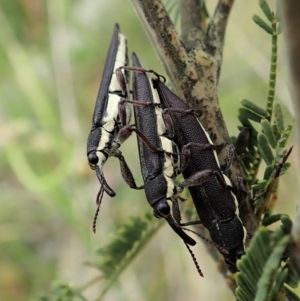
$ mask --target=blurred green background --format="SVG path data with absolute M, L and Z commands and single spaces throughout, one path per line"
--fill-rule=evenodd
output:
M 142 191 L 131 191 L 120 176 L 118 161 L 113 158 L 108 161 L 105 170 L 108 182 L 118 194 L 114 199 L 104 198 L 97 226 L 97 235 L 93 234 L 91 229 L 99 183 L 94 173 L 88 166 L 86 156 L 86 140 L 90 129 L 95 100 L 114 23 L 118 22 L 129 43 L 129 50 L 137 52 L 144 66 L 165 73 L 129 1 L 121 0 L 99 1 L 91 0 L 0 0 L 0 96 L 0 198 L 1 202 L 0 221 L 0 301 L 33 300 L 49 291 L 53 283 L 65 282 L 80 287 L 100 274 L 82 263 L 88 260 L 93 260 L 95 251 L 106 244 L 119 225 L 125 222 L 132 215 L 136 216 L 150 210 Z M 205 278 L 199 278 L 189 254 L 181 242 L 168 227 L 164 226 L 121 277 L 119 283 L 106 295 L 105 300 L 220 300 L 233 300 L 233 296 L 216 270 L 215 266 L 200 241 L 194 249 Z M 251 18 L 254 13 L 261 14 L 256 0 L 237 1 L 233 9 L 228 26 L 219 94 L 222 109 L 231 134 L 237 135 L 237 112 L 240 98 L 248 98 L 263 106 L 266 102 L 270 52 L 270 37 L 253 23 Z M 296 182 L 294 167 L 282 179 L 279 201 L 276 211 L 294 215 L 296 200 Z M 279 39 L 279 58 L 276 97 L 286 108 L 286 113 L 292 111 L 288 89 L 287 63 L 284 54 L 284 40 L 282 35 Z M 132 137 L 121 147 L 140 185 L 141 179 L 137 160 L 136 137 Z M 94 300 L 101 291 L 101 282 L 83 292 L 89 300 Z M 217 1 L 207 1 L 210 12 Z M 294 165 L 296 160 L 293 153 L 289 161 Z

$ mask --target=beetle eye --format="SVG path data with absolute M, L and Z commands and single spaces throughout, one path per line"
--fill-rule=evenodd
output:
M 99 159 L 98 158 L 96 154 L 94 153 L 90 153 L 88 156 L 88 160 L 90 164 L 94 165 L 97 164 Z
M 170 209 L 169 205 L 165 202 L 160 202 L 154 209 L 154 215 L 159 218 L 164 217 L 164 218 L 168 216 L 170 213 Z

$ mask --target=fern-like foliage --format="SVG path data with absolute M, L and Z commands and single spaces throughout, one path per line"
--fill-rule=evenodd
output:
M 80 290 L 76 288 L 71 285 L 64 284 L 60 284 L 55 286 L 50 294 L 42 296 L 37 299 L 39 301 L 87 301 L 87 299 L 81 294 Z
M 284 174 L 291 165 L 286 162 L 292 150 L 292 147 L 286 148 L 287 141 L 292 129 L 292 124 L 285 125 L 284 118 L 280 104 L 274 101 L 274 96 L 276 81 L 277 39 L 280 29 L 277 16 L 270 9 L 265 0 L 260 0 L 259 4 L 267 20 L 266 22 L 256 14 L 253 18 L 254 22 L 272 36 L 272 51 L 269 81 L 269 88 L 266 108 L 262 108 L 245 99 L 241 101 L 242 107 L 239 111 L 239 120 L 248 131 L 244 131 L 248 139 L 247 149 L 243 150 L 248 154 L 242 160 L 244 170 L 251 185 L 253 198 L 253 208 L 255 213 L 262 221 L 262 225 L 255 234 L 248 249 L 237 265 L 239 271 L 236 276 L 237 289 L 236 294 L 239 301 L 253 300 L 257 301 L 278 300 L 300 300 L 298 296 L 292 292 L 290 288 L 297 288 L 299 280 L 290 265 L 289 254 L 290 233 L 293 223 L 287 215 L 271 215 L 277 199 L 279 177 Z M 263 179 L 256 179 L 257 172 L 262 159 L 267 164 Z M 280 220 L 281 224 L 275 231 L 268 230 L 268 226 Z M 252 124 L 259 123 L 261 128 L 257 127 Z
M 249 129 L 249 138 L 248 149 L 250 156 L 243 159 L 244 170 L 247 176 L 247 180 L 252 184 L 256 181 L 256 177 L 261 161 L 261 154 L 259 148 L 258 133 L 256 129 L 249 120 L 260 123 L 263 120 L 270 122 L 272 117 L 274 102 L 274 98 L 276 83 L 277 55 L 277 37 L 280 32 L 278 19 L 270 9 L 266 1 L 262 0 L 258 2 L 264 14 L 270 23 L 271 24 L 266 23 L 262 18 L 257 15 L 253 15 L 253 21 L 268 33 L 271 34 L 272 44 L 269 81 L 269 85 L 266 108 L 261 108 L 248 100 L 242 100 L 242 107 L 239 111 L 239 115 L 238 117 L 243 126 Z
M 242 257 L 238 262 L 237 266 L 240 272 L 237 273 L 236 280 L 238 287 L 235 291 L 239 301 L 250 301 L 283 300 L 287 299 L 294 300 L 300 300 L 299 297 L 294 294 L 289 287 L 294 288 L 298 287 L 299 279 L 296 275 L 290 265 L 288 257 L 289 235 L 291 228 L 291 221 L 289 217 L 285 215 L 278 215 L 267 217 L 263 223 L 264 225 L 260 227 L 252 241 L 250 246 L 247 250 L 247 255 Z M 281 220 L 281 226 L 275 231 L 269 231 L 266 226 L 278 220 Z
M 152 214 L 147 213 L 142 217 L 131 217 L 126 224 L 122 225 L 108 244 L 97 251 L 97 259 L 93 262 L 88 262 L 89 265 L 97 268 L 103 275 L 106 282 L 98 300 L 101 300 L 104 295 L 108 290 L 116 281 L 119 276 L 141 250 L 144 246 L 156 232 L 163 223 L 159 219 L 154 218 Z
M 286 149 L 286 144 L 292 128 L 292 124 L 288 124 L 285 128 L 283 113 L 280 104 L 274 101 L 274 97 L 276 82 L 277 50 L 277 37 L 280 32 L 278 19 L 275 14 L 270 9 L 265 0 L 260 0 L 259 3 L 262 10 L 268 21 L 266 22 L 256 14 L 253 18 L 254 22 L 271 35 L 272 43 L 271 63 L 269 79 L 269 86 L 267 98 L 267 103 L 265 108 L 261 108 L 249 100 L 245 99 L 241 101 L 242 106 L 239 110 L 239 119 L 243 126 L 239 128 L 242 129 L 246 128 L 249 136 L 247 146 L 244 151 L 248 154 L 242 160 L 242 165 L 248 181 L 252 184 L 252 189 L 254 202 L 254 211 L 260 217 L 266 213 L 271 213 L 275 205 L 277 198 L 278 178 L 285 173 L 290 166 L 286 161 L 292 148 Z M 256 176 L 261 162 L 262 158 L 267 166 L 263 179 L 257 179 Z M 260 123 L 260 131 L 252 124 Z
M 114 276 L 120 269 L 120 267 L 125 265 L 143 246 L 146 241 L 154 234 L 161 224 L 160 222 L 153 218 L 153 215 L 147 213 L 144 218 L 136 217 L 130 217 L 126 224 L 122 225 L 114 235 L 110 242 L 104 247 L 99 249 L 97 252 L 97 259 L 94 263 L 90 264 L 98 268 L 103 273 L 105 278 L 108 279 Z

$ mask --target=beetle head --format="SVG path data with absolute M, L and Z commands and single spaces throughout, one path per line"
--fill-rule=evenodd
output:
M 101 127 L 100 127 L 93 129 L 90 133 L 87 142 L 87 154 L 88 162 L 91 168 L 94 169 L 95 169 L 95 165 L 98 163 L 99 159 L 96 152 L 97 152 L 98 145 L 101 137 Z

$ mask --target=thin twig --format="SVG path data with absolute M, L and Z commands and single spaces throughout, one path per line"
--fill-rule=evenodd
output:
M 225 34 L 229 16 L 232 7 L 235 0 L 219 0 L 218 4 L 215 10 L 214 14 L 209 23 L 206 34 L 206 42 L 207 50 L 216 60 L 218 65 L 218 69 L 217 80 L 219 80 L 221 66 L 222 64 L 223 50 Z
M 205 18 L 201 19 L 201 9 L 199 0 L 181 0 L 179 1 L 181 20 L 181 36 L 186 48 L 201 47 L 201 43 L 198 43 L 203 40 L 205 27 Z
M 137 12 L 150 37 L 150 39 L 158 54 L 171 80 L 174 84 L 176 89 L 179 91 L 182 89 L 178 85 L 183 79 L 185 75 L 185 71 L 184 69 L 187 58 L 187 54 L 178 36 L 173 24 L 160 0 L 130 0 Z

